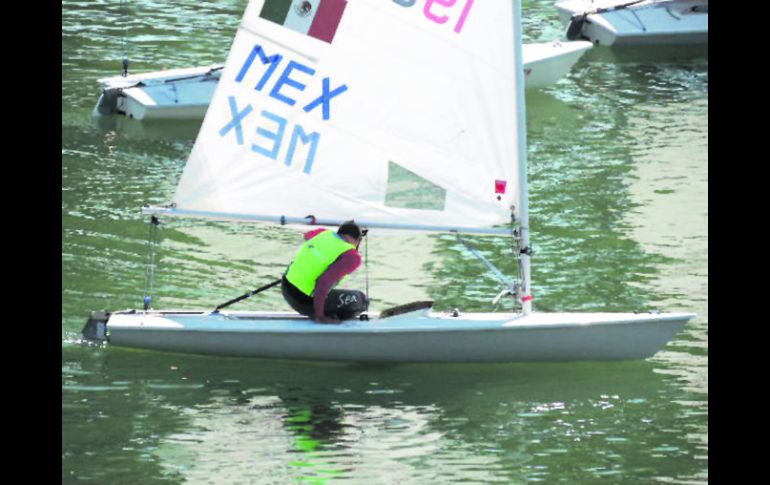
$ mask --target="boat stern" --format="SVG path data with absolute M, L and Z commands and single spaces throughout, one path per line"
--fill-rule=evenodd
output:
M 98 342 L 103 342 L 108 340 L 107 335 L 107 323 L 110 317 L 110 313 L 105 311 L 92 311 L 81 333 L 84 340 Z
M 565 26 L 569 24 L 573 15 L 589 10 L 596 7 L 595 5 L 584 0 L 563 0 L 556 3 L 554 6 L 557 10 L 560 22 Z
M 93 112 L 94 117 L 112 115 L 119 112 L 118 104 L 119 106 L 120 89 L 116 88 L 104 88 L 98 100 Z

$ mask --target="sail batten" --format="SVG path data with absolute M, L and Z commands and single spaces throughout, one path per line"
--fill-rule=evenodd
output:
M 256 214 L 274 217 L 284 214 L 324 213 L 332 220 L 365 220 L 387 225 L 398 224 L 445 227 L 489 227 L 508 223 L 518 202 L 518 163 L 512 3 L 465 0 L 438 3 L 425 0 L 250 0 L 232 46 L 216 90 L 173 200 L 178 209 L 221 214 Z

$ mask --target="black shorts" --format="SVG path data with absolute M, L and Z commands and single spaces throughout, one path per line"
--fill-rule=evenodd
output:
M 344 290 L 332 289 L 327 296 L 324 306 L 324 312 L 325 316 L 342 320 L 354 318 L 361 313 L 367 310 L 368 305 L 368 301 L 365 294 L 358 290 Z M 284 275 L 281 284 L 282 292 L 285 299 L 294 310 L 305 316 L 314 317 L 313 299 L 303 293 L 286 279 Z

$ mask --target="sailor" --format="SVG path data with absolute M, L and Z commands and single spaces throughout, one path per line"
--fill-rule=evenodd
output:
M 356 270 L 361 265 L 361 257 L 357 250 L 365 232 L 351 219 L 343 223 L 336 232 L 322 228 L 304 233 L 305 241 L 298 251 L 293 261 L 282 278 L 282 292 L 285 299 L 294 310 L 313 319 L 319 323 L 338 323 L 342 320 L 353 318 L 367 309 L 368 301 L 365 294 L 358 290 L 333 289 L 342 279 Z

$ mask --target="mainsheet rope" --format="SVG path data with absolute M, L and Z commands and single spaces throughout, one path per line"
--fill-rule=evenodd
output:
M 368 235 L 365 235 L 365 278 L 366 300 L 366 307 L 365 311 L 368 312 L 370 300 L 369 295 L 369 283 L 368 260 Z
M 156 216 L 151 216 L 148 240 L 148 259 L 147 263 L 144 296 L 144 309 L 148 310 L 150 307 L 154 285 L 155 254 L 156 252 L 158 228 L 160 221 Z
M 125 1 L 121 0 L 121 22 L 123 25 L 123 35 L 121 45 L 123 56 L 122 65 L 123 69 L 122 76 L 126 77 L 128 73 L 128 66 L 129 64 L 127 48 L 127 31 L 126 12 Z

